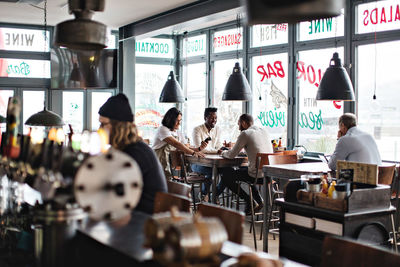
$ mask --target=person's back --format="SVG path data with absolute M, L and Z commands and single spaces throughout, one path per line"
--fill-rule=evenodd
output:
M 375 164 L 379 165 L 381 162 L 380 154 L 378 148 L 374 139 L 371 135 L 367 133 L 362 131 L 356 127 L 352 127 L 347 135 L 343 137 L 343 140 L 349 149 L 349 152 L 345 160 L 349 161 L 353 161 L 365 163 Z
M 141 211 L 151 214 L 153 213 L 154 199 L 156 192 L 167 192 L 167 188 L 166 181 L 161 165 L 152 149 L 148 145 L 141 141 L 130 144 L 125 147 L 123 151 L 128 154 L 137 161 L 141 170 L 142 174 L 143 182 L 143 188 L 141 197 L 139 202 L 135 209 Z
M 342 136 L 339 140 L 336 147 L 335 151 L 332 156 L 329 162 L 329 167 L 334 170 L 336 169 L 336 164 L 337 160 L 344 160 L 348 161 L 380 165 L 382 163 L 379 151 L 376 143 L 373 137 L 369 134 L 360 130 L 358 127 L 354 126 L 347 131 L 346 135 Z

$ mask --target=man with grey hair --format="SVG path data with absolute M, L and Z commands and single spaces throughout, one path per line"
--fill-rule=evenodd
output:
M 345 113 L 339 118 L 339 122 L 338 141 L 335 150 L 330 159 L 328 163 L 329 168 L 336 171 L 336 164 L 338 160 L 343 160 L 364 163 L 375 164 L 379 165 L 382 163 L 379 151 L 376 143 L 373 137 L 369 134 L 360 130 L 357 126 L 357 120 L 355 115 L 351 113 Z

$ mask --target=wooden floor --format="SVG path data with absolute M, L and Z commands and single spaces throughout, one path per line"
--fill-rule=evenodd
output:
M 270 254 L 277 256 L 279 256 L 279 237 L 277 234 L 274 241 L 272 234 L 269 235 L 268 246 L 268 250 Z M 253 233 L 249 233 L 250 225 L 250 223 L 246 222 L 245 225 L 243 240 L 243 245 L 245 245 L 253 249 L 254 251 L 254 248 Z M 260 235 L 260 233 L 261 225 L 256 225 L 257 241 L 257 251 L 262 251 L 263 245 L 263 241 L 259 239 Z

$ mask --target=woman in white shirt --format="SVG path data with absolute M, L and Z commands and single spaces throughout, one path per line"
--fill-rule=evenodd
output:
M 169 152 L 172 150 L 179 150 L 191 155 L 196 156 L 204 157 L 204 154 L 198 151 L 196 151 L 188 147 L 183 143 L 184 139 L 181 133 L 177 131 L 180 126 L 182 118 L 182 114 L 177 108 L 173 107 L 166 112 L 162 121 L 162 125 L 158 128 L 152 147 L 156 154 L 162 166 L 167 179 L 170 179 L 171 175 L 169 164 Z

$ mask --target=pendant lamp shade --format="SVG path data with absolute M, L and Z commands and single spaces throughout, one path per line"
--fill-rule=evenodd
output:
M 57 127 L 61 127 L 65 124 L 63 120 L 59 115 L 54 112 L 50 111 L 45 108 L 44 109 L 44 110 L 34 114 L 28 118 L 26 122 L 25 121 L 25 125 L 34 126 Z
M 289 23 L 296 23 L 302 21 L 310 21 L 315 19 L 319 19 L 331 17 L 335 17 L 341 14 L 341 9 L 344 8 L 345 2 L 344 0 L 245 0 L 248 24 L 252 25 L 257 24 L 266 24 Z
M 231 74 L 225 87 L 223 95 L 222 100 L 227 101 L 248 101 L 250 100 L 252 96 L 249 84 L 246 78 L 242 72 L 238 61 L 233 69 L 233 70 L 232 74 Z
M 71 81 L 80 82 L 82 79 L 81 71 L 77 63 L 76 62 L 73 64 L 73 68 L 70 75 L 70 79 Z
M 339 59 L 338 53 L 335 52 L 330 62 L 330 65 L 323 76 L 318 89 L 317 93 L 316 100 L 325 100 L 350 101 L 354 101 L 355 99 L 353 87 L 350 79 L 346 70 L 342 67 L 340 57 Z
M 62 46 L 77 50 L 100 50 L 106 47 L 107 37 L 107 28 L 104 24 L 92 20 L 92 17 L 95 11 L 104 11 L 105 4 L 104 0 L 69 0 L 69 13 L 75 15 L 75 19 L 62 22 L 56 25 L 55 32 L 54 42 L 56 46 Z
M 171 71 L 168 77 L 168 79 L 164 86 L 160 95 L 159 102 L 162 103 L 181 103 L 185 101 L 185 99 L 183 96 L 181 87 L 177 81 L 173 72 L 174 71 Z

